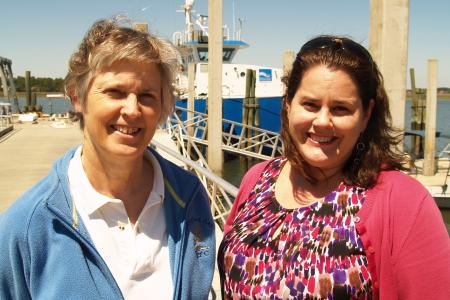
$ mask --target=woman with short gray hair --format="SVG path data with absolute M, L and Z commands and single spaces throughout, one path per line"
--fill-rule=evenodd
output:
M 214 269 L 215 242 L 213 221 L 206 192 L 197 177 L 167 161 L 148 146 L 159 123 L 164 121 L 174 108 L 173 81 L 178 65 L 178 53 L 171 44 L 153 35 L 124 26 L 113 20 L 100 20 L 92 26 L 69 62 L 69 71 L 66 78 L 66 90 L 80 119 L 83 133 L 82 145 L 70 150 L 55 163 L 49 175 L 19 198 L 0 220 L 0 299 L 7 299 L 149 299 L 206 299 L 210 288 Z

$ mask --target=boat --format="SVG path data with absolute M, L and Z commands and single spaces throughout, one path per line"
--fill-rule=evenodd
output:
M 245 92 L 247 69 L 254 70 L 256 75 L 255 92 L 255 97 L 259 99 L 260 128 L 279 132 L 279 113 L 281 108 L 280 101 L 283 91 L 282 81 L 283 69 L 249 64 L 237 64 L 232 62 L 239 50 L 246 48 L 250 45 L 241 39 L 242 21 L 240 25 L 236 32 L 231 32 L 227 26 L 223 26 L 223 44 L 222 89 L 224 118 L 233 121 L 242 122 L 242 104 Z M 178 31 L 173 34 L 173 43 L 180 52 L 181 60 L 181 73 L 176 77 L 175 89 L 178 100 L 177 106 L 187 108 L 188 89 L 187 66 L 192 63 L 195 65 L 195 77 L 194 81 L 195 93 L 195 111 L 204 113 L 206 109 L 206 99 L 208 95 L 208 15 L 193 15 L 194 0 L 186 0 L 182 7 L 185 17 L 185 27 L 184 31 Z

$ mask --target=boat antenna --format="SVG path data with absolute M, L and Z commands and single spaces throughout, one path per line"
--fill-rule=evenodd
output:
M 232 10 L 233 26 L 233 39 L 236 39 L 236 35 L 235 20 L 235 1 L 233 0 L 232 5 Z
M 240 40 L 241 40 L 242 31 L 243 27 L 243 23 L 245 22 L 245 18 L 238 18 L 239 24 L 238 36 L 237 39 Z
M 186 0 L 185 3 L 185 5 L 183 7 L 185 15 L 186 28 L 188 39 L 189 40 L 191 40 L 193 35 L 194 27 L 194 25 L 192 21 L 192 16 L 193 8 L 195 1 L 196 0 Z

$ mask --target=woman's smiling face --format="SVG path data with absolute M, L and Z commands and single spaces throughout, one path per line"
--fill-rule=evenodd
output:
M 99 155 L 123 159 L 141 157 L 154 134 L 160 118 L 162 105 L 161 92 L 161 80 L 160 71 L 157 65 L 153 63 L 142 63 L 126 60 L 122 60 L 113 63 L 112 65 L 101 70 L 96 74 L 90 85 L 84 105 L 75 102 L 75 108 L 83 114 L 85 124 L 84 133 L 83 152 L 94 150 Z
M 368 109 L 364 111 L 357 87 L 348 74 L 343 71 L 331 69 L 323 65 L 318 65 L 307 70 L 304 74 L 299 87 L 292 101 L 288 106 L 289 132 L 301 157 L 311 166 L 321 170 L 325 175 L 334 173 L 342 169 L 345 163 L 350 156 L 361 132 L 365 130 L 374 103 L 371 99 Z

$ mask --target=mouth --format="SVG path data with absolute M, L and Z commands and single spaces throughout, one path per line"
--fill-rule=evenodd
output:
M 141 130 L 141 128 L 125 126 L 117 125 L 111 125 L 112 129 L 115 131 L 125 135 L 129 135 L 133 136 L 138 134 Z
M 308 133 L 308 138 L 314 142 L 322 145 L 326 145 L 331 143 L 335 141 L 338 138 L 335 136 L 320 136 L 312 133 Z

